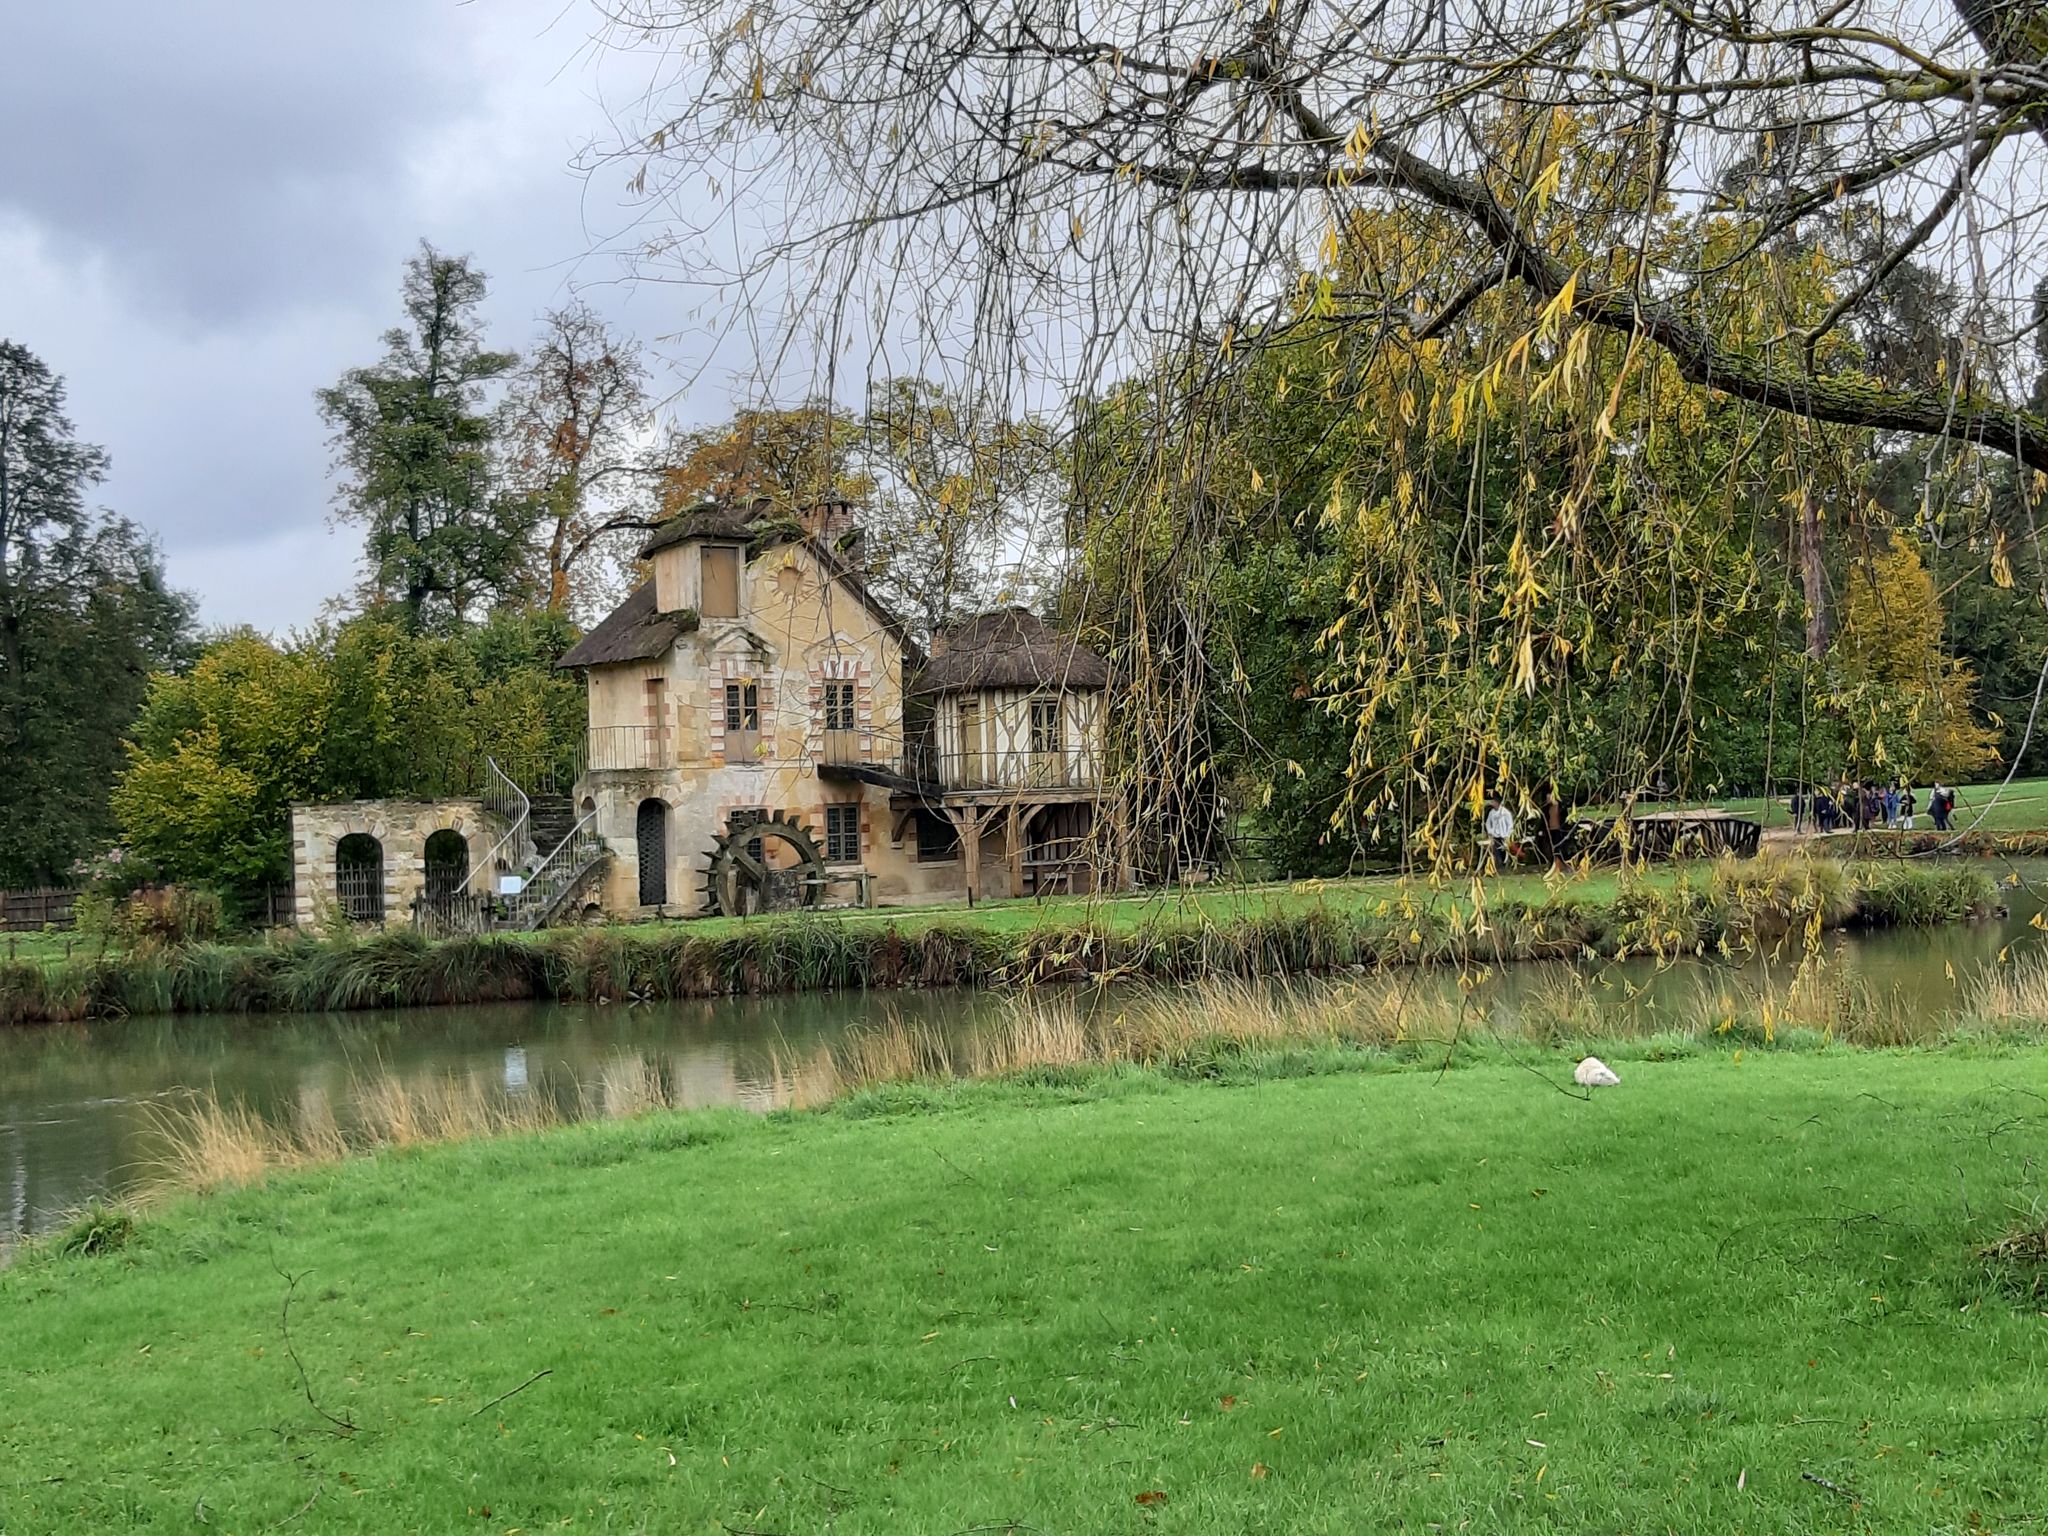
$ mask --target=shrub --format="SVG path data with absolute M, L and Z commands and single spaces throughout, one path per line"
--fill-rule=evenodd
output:
M 167 946 L 216 939 L 222 930 L 223 908 L 219 896 L 209 890 L 181 885 L 147 886 L 122 895 L 99 886 L 82 891 L 73 910 L 78 932 L 124 947 Z
M 1946 865 L 1888 865 L 1859 870 L 1859 911 L 1867 924 L 1934 925 L 1983 915 L 1998 907 L 1996 889 L 1988 873 L 1977 867 Z
M 89 1202 L 72 1220 L 52 1234 L 48 1240 L 54 1250 L 67 1256 L 92 1257 L 117 1250 L 125 1245 L 133 1233 L 135 1224 L 132 1215 L 124 1209 L 96 1199 Z
M 1709 883 L 1714 899 L 1723 907 L 1729 931 L 1770 939 L 1797 929 L 1837 927 L 1859 911 L 1858 885 L 1838 863 L 1800 855 L 1765 854 L 1746 860 L 1724 858 L 1716 863 Z
M 1993 1289 L 2011 1299 L 2030 1306 L 2038 1306 L 2048 1299 L 2048 1213 L 2037 1204 L 1995 1241 L 1980 1248 L 1977 1255 Z

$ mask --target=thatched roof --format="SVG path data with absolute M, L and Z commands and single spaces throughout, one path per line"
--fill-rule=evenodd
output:
M 661 613 L 655 609 L 655 584 L 651 579 L 642 583 L 612 612 L 557 661 L 557 668 L 569 669 L 651 659 L 664 655 L 681 636 L 699 628 L 699 617 L 692 609 Z
M 932 657 L 918 675 L 912 691 L 929 694 L 1015 688 L 1100 689 L 1107 686 L 1110 670 L 1102 657 L 1073 638 L 1054 631 L 1026 608 L 1013 607 L 982 614 L 951 628 L 935 640 Z
M 905 667 L 916 666 L 922 655 L 903 621 L 870 589 L 847 558 L 824 539 L 806 532 L 798 515 L 775 513 L 764 500 L 742 510 L 721 502 L 705 502 L 678 515 L 660 528 L 642 549 L 642 559 L 685 540 L 701 538 L 745 544 L 749 562 L 766 550 L 788 544 L 803 545 L 817 560 L 827 575 L 850 593 L 903 648 Z M 645 582 L 557 663 L 558 667 L 573 668 L 650 659 L 664 654 L 677 639 L 700 628 L 699 617 L 694 611 L 655 612 L 654 582 Z
M 717 501 L 706 501 L 683 511 L 656 530 L 640 551 L 641 558 L 649 558 L 659 550 L 687 540 L 700 538 L 745 543 L 751 540 L 756 534 L 753 508 L 741 508 Z
M 745 508 L 712 499 L 685 510 L 655 532 L 641 550 L 641 559 L 649 558 L 662 549 L 694 538 L 744 544 L 748 561 L 765 551 L 788 544 L 798 544 L 809 550 L 828 574 L 842 584 L 904 649 L 906 662 L 914 664 L 920 654 L 908 629 L 899 616 L 868 587 L 857 569 L 833 542 L 809 532 L 805 526 L 806 514 L 815 511 L 846 511 L 849 505 L 835 497 L 797 511 L 777 511 L 766 498 L 758 498 Z M 608 618 L 591 634 L 593 638 L 613 621 Z

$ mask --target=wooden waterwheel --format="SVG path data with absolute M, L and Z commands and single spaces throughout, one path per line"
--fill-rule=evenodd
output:
M 705 877 L 704 910 L 713 914 L 733 916 L 814 906 L 823 890 L 826 869 L 824 857 L 807 828 L 780 811 L 761 820 L 732 826 L 714 840 Z M 751 849 L 758 842 L 760 854 Z

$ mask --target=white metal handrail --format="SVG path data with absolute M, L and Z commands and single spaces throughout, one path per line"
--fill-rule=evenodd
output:
M 488 878 L 483 894 L 491 894 L 495 889 L 495 876 L 501 855 L 506 855 L 504 862 L 515 865 L 527 862 L 518 855 L 531 849 L 529 832 L 531 803 L 524 790 L 501 769 L 494 757 L 487 757 L 487 768 L 494 781 L 492 794 L 486 796 L 486 806 L 504 816 L 516 802 L 517 810 L 510 818 L 508 829 L 488 851 L 461 888 L 464 894 L 476 894 L 475 887 L 479 878 Z M 511 792 L 509 796 L 501 795 L 498 785 Z
M 585 813 L 547 855 L 538 861 L 519 892 L 507 899 L 506 910 L 520 928 L 536 927 L 603 851 L 603 842 L 594 829 L 597 813 L 593 811 Z

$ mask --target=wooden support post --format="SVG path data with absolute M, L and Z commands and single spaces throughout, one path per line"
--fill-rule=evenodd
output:
M 1012 895 L 1025 895 L 1025 857 L 1028 850 L 1027 836 L 1030 824 L 1045 807 L 1042 803 L 1015 803 L 1010 806 L 1008 816 L 1008 838 L 1012 875 Z
M 979 895 L 980 846 L 982 829 L 990 812 L 977 806 L 949 806 L 944 808 L 948 818 L 952 821 L 961 840 L 968 902 L 971 906 Z

